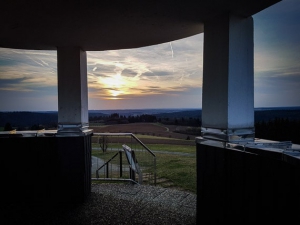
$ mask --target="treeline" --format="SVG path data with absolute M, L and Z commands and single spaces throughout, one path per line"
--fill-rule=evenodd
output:
M 272 120 L 256 122 L 255 125 L 255 137 L 263 139 L 279 141 L 291 141 L 291 142 L 296 144 L 300 144 L 300 119 L 296 120 L 291 120 L 287 118 L 276 118 Z
M 129 116 L 127 117 L 123 115 L 121 115 L 117 113 L 113 113 L 112 115 L 106 116 L 100 115 L 102 116 L 89 116 L 89 122 L 97 123 L 112 124 L 124 124 L 128 123 L 145 122 L 157 122 L 157 120 L 156 116 L 152 115 L 145 114 L 134 116 Z
M 172 118 L 172 119 L 165 117 L 167 118 L 159 118 L 158 121 L 159 122 L 163 124 L 170 125 L 188 126 L 195 127 L 201 127 L 202 124 L 201 119 L 197 118 L 191 118 L 193 117 L 185 118 L 183 117 L 179 118 Z
M 99 116 L 91 116 L 89 117 L 89 121 L 93 123 L 115 124 L 133 123 L 142 122 L 151 122 L 149 123 L 158 122 L 167 125 L 173 125 L 190 126 L 194 127 L 201 126 L 201 121 L 199 118 L 185 117 L 178 118 L 174 117 L 171 116 L 170 118 L 165 116 L 161 117 L 157 117 L 156 115 L 142 114 L 143 115 L 129 116 L 127 117 L 123 115 L 121 115 L 117 113 L 113 113 L 112 115 L 106 116 L 101 115 Z

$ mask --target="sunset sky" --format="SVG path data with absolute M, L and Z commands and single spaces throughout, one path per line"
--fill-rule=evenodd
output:
M 97 52 L 87 52 L 88 70 L 89 109 L 130 109 L 153 108 L 202 108 L 202 90 L 203 34 L 199 34 L 191 37 L 158 45 L 135 49 Z M 284 0 L 254 15 L 254 39 L 255 107 L 300 106 L 300 0 Z M 0 48 L 0 111 L 40 111 L 57 110 L 58 106 L 57 93 L 57 66 L 56 51 L 34 51 Z

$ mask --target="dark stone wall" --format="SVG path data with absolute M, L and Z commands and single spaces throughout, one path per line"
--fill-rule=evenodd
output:
M 285 224 L 288 222 L 297 221 L 300 208 L 300 173 L 299 160 L 289 156 L 283 157 L 281 153 L 273 153 L 267 150 L 260 150 L 256 149 L 253 154 L 253 149 L 246 149 L 246 151 L 240 151 L 232 149 L 223 148 L 197 143 L 197 224 L 260 224 L 264 222 L 269 224 L 281 222 Z
M 1 190 L 1 203 L 15 202 L 46 203 L 65 203 L 84 202 L 91 192 L 91 135 L 83 136 L 64 136 L 58 137 L 54 136 L 36 137 L 23 137 L 11 135 L 7 137 L 0 138 L 1 154 Z

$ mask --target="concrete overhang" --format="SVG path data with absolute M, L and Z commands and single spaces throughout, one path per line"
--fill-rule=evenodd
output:
M 226 13 L 232 13 L 240 16 L 247 17 L 251 16 L 264 9 L 280 1 L 280 0 L 167 0 L 158 1 L 154 0 L 139 1 L 129 0 L 88 0 L 84 1 L 42 0 L 8 0 L 1 3 L 0 26 L 0 47 L 9 48 L 40 50 L 55 50 L 59 47 L 72 46 L 76 46 L 86 51 L 96 51 L 134 48 L 158 44 L 192 36 L 203 32 L 205 21 L 221 14 Z

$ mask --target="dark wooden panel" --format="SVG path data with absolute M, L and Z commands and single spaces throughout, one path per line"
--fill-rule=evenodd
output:
M 0 138 L 1 151 L 1 169 L 0 173 L 2 180 L 2 188 L 1 196 L 2 202 L 68 202 L 83 202 L 90 195 L 91 189 L 91 135 L 85 136 L 57 137 L 18 137 Z
M 296 159 L 289 160 L 276 154 L 263 152 L 268 150 L 260 150 L 242 151 L 214 146 L 206 144 L 197 143 L 197 223 L 202 224 L 234 223 L 235 224 L 252 224 L 265 222 L 269 223 L 293 221 L 297 219 L 297 215 L 300 209 L 300 172 L 299 163 L 295 162 Z

